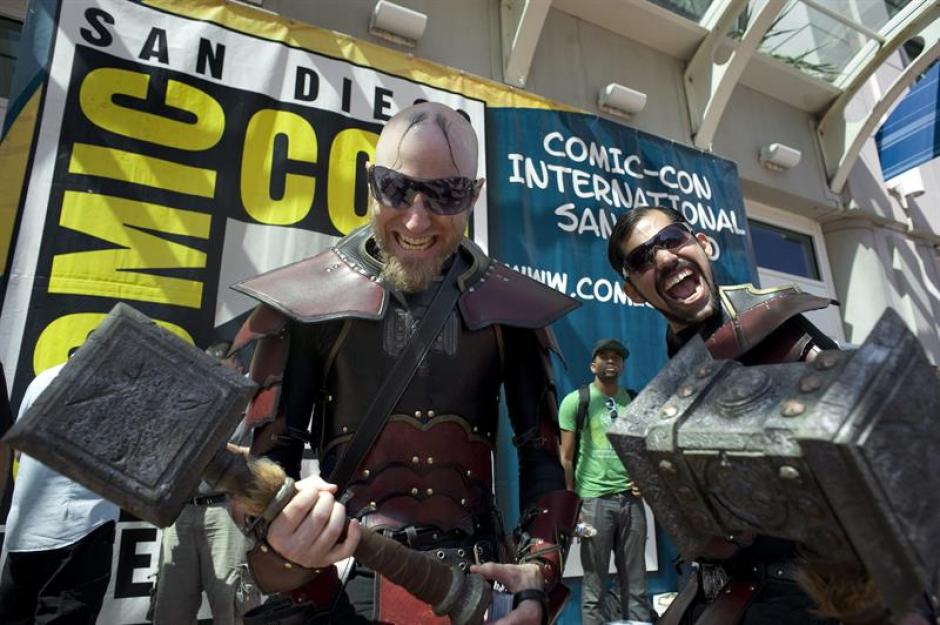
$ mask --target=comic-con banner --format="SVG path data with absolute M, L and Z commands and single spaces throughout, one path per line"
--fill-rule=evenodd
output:
M 651 309 L 631 306 L 605 260 L 606 239 L 617 216 L 633 207 L 654 202 L 674 205 L 715 240 L 720 279 L 743 282 L 754 275 L 736 172 L 730 163 L 450 68 L 223 0 L 32 0 L 23 40 L 33 53 L 21 55 L 0 153 L 0 271 L 5 288 L 0 326 L 0 357 L 15 406 L 36 373 L 66 360 L 117 301 L 125 301 L 199 347 L 232 335 L 253 302 L 227 289 L 230 284 L 318 252 L 369 219 L 365 170 L 383 123 L 402 108 L 421 100 L 442 102 L 464 112 L 481 142 L 479 172 L 490 181 L 471 222 L 471 237 L 502 260 L 585 304 L 556 328 L 570 368 L 559 370 L 562 393 L 586 380 L 590 346 L 600 336 L 617 336 L 631 346 L 627 383 L 638 388 L 664 363 L 661 321 Z M 99 623 L 143 623 L 159 545 L 157 529 L 127 518 L 119 525 L 111 587 Z M 512 524 L 517 480 L 512 468 L 501 471 L 497 489 Z M 651 547 L 651 569 L 669 570 L 668 559 Z M 511 436 L 500 436 L 498 456 L 512 461 Z

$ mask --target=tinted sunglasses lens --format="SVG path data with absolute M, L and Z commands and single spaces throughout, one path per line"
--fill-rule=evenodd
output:
M 642 244 L 627 255 L 624 260 L 623 269 L 625 274 L 640 273 L 650 266 L 652 258 L 650 253 L 651 248 L 647 248 L 646 244 Z
M 419 186 L 427 199 L 429 209 L 433 212 L 445 215 L 457 214 L 469 208 L 473 198 L 474 182 L 468 178 L 458 177 L 453 177 L 429 181 L 422 181 Z
M 407 197 L 410 183 L 404 175 L 384 167 L 376 166 L 371 171 L 370 180 L 373 196 L 382 204 L 395 208 L 399 208 L 403 206 Z
M 655 238 L 657 246 L 669 250 L 675 250 L 687 243 L 691 238 L 691 234 L 686 228 L 679 224 L 673 224 L 661 230 Z

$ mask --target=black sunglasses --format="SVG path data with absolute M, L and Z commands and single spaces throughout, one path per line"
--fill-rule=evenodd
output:
M 616 403 L 613 397 L 608 397 L 605 401 L 605 406 L 609 411 L 609 415 L 612 421 L 618 418 L 618 412 Z
M 623 258 L 622 273 L 625 279 L 631 274 L 644 272 L 652 266 L 657 248 L 674 251 L 694 240 L 692 230 L 687 224 L 680 222 L 674 222 L 662 229 L 649 239 L 634 249 Z
M 482 179 L 478 180 L 460 176 L 435 179 L 416 179 L 385 167 L 374 165 L 369 168 L 368 177 L 370 188 L 374 197 L 380 204 L 400 210 L 411 205 L 416 195 L 420 193 L 424 196 L 425 204 L 430 212 L 440 215 L 454 215 L 469 210 L 482 183 Z

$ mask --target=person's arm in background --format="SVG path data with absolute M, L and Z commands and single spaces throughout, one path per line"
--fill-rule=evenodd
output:
M 558 418 L 560 430 L 560 461 L 565 474 L 566 489 L 575 491 L 574 473 L 575 454 L 579 451 L 575 449 L 577 439 L 576 432 L 576 415 L 578 399 L 578 392 L 571 392 L 562 401 L 558 411 Z

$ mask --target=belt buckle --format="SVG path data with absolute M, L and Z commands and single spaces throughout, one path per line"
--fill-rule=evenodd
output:
M 486 541 L 476 541 L 472 547 L 474 561 L 476 565 L 480 565 L 492 560 L 495 561 L 495 554 L 493 554 L 494 558 L 488 559 L 486 557 L 486 553 L 488 549 L 489 545 Z

